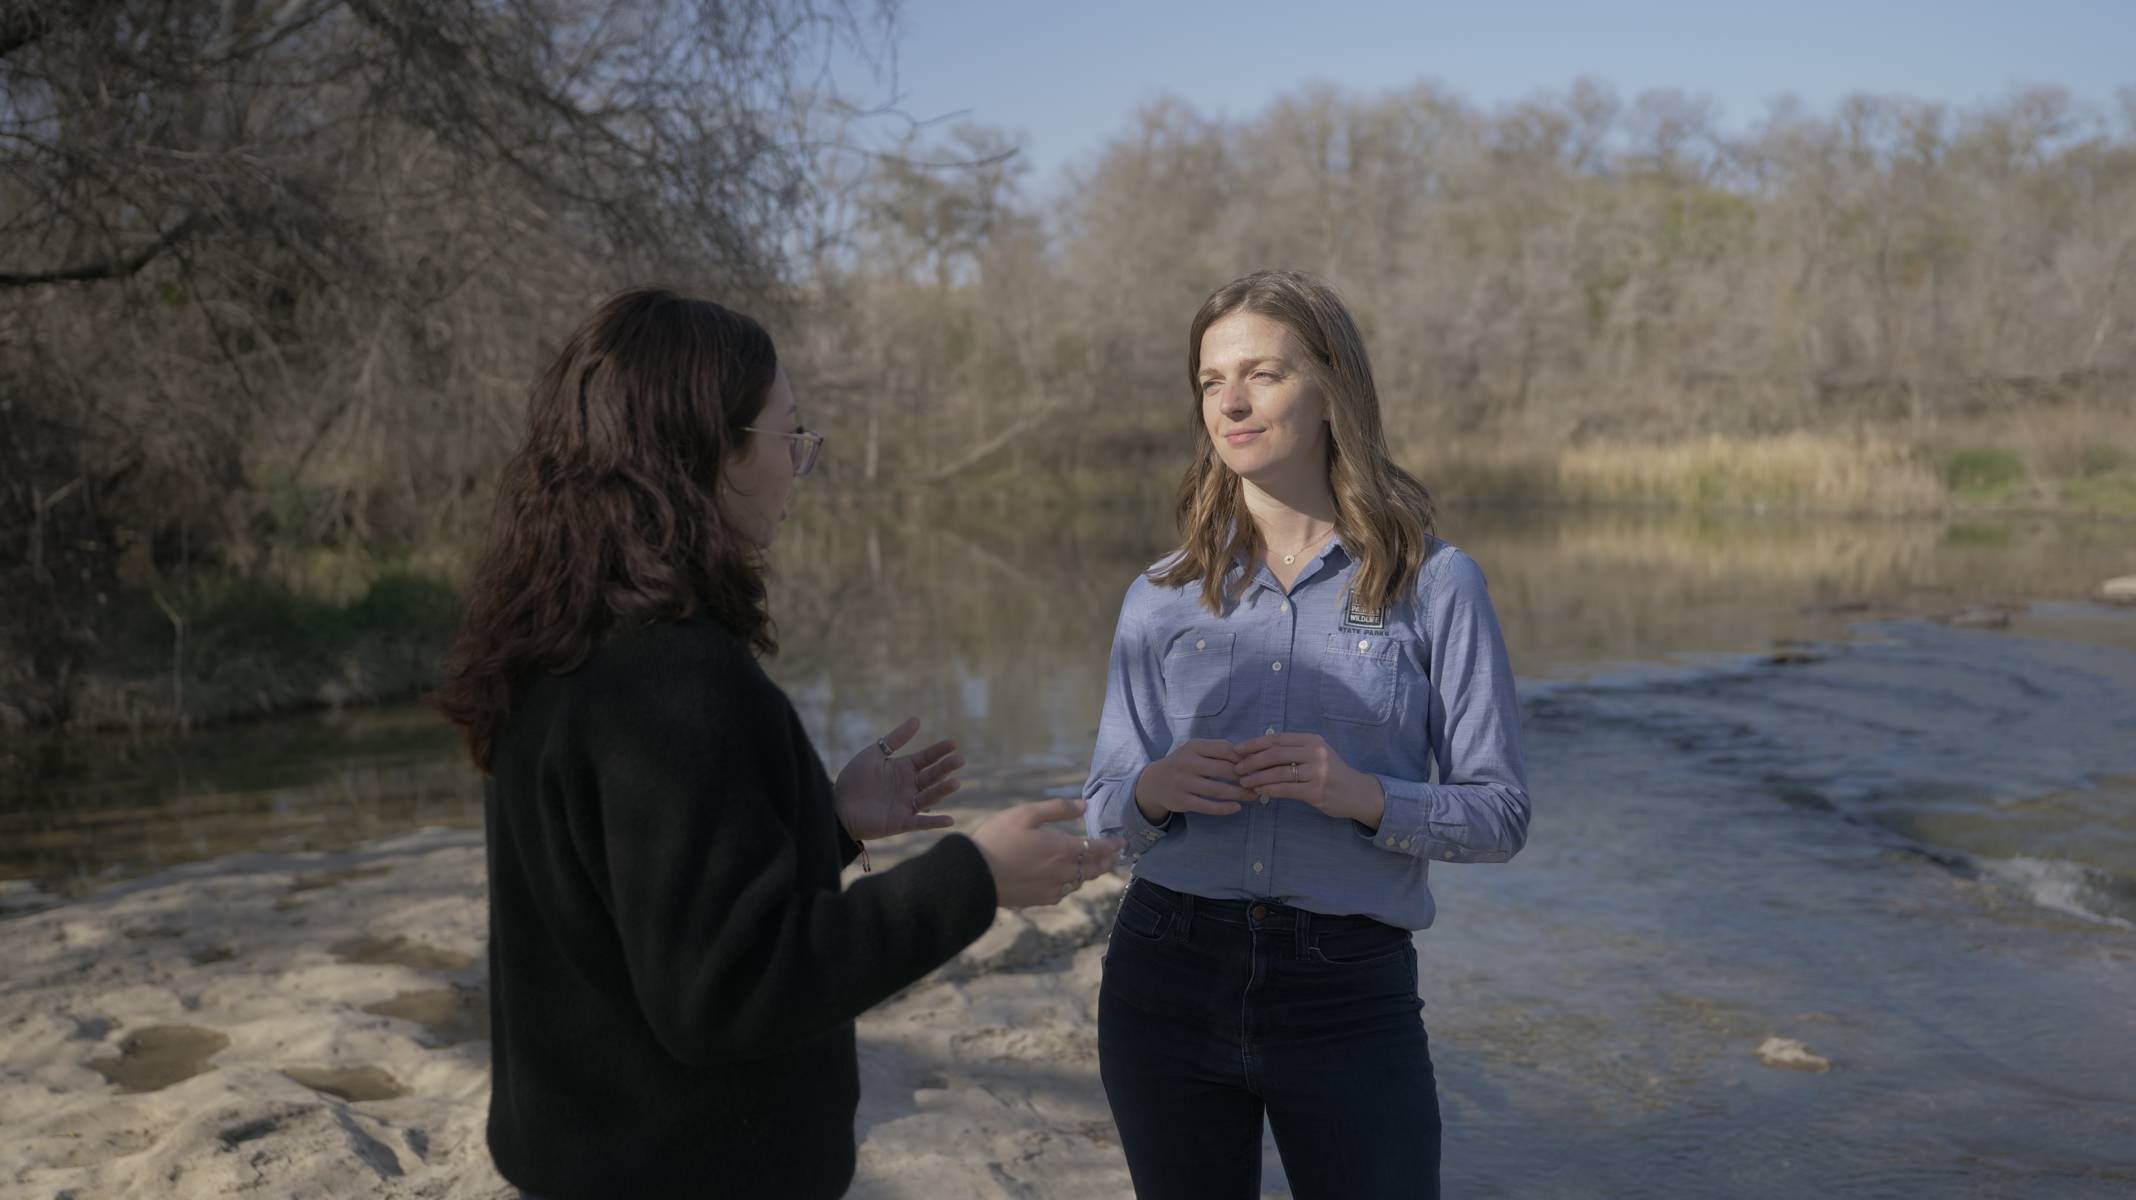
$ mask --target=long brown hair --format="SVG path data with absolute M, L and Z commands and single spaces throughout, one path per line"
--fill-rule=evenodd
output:
M 719 305 L 657 289 L 637 289 L 609 298 L 574 332 L 531 389 L 526 441 L 502 472 L 488 534 L 434 702 L 465 734 L 473 761 L 485 772 L 515 696 L 539 673 L 572 671 L 612 630 L 705 614 L 766 655 L 777 650 L 765 598 L 761 552 L 725 517 L 718 502 L 720 473 L 729 455 L 744 452 L 777 370 L 773 340 L 755 320 Z
M 1363 341 L 1348 310 L 1328 285 L 1296 271 L 1264 270 L 1238 278 L 1211 294 L 1192 320 L 1188 346 L 1188 379 L 1192 396 L 1191 419 L 1198 447 L 1179 489 L 1175 515 L 1182 551 L 1151 578 L 1162 586 L 1179 587 L 1199 581 L 1203 606 L 1215 614 L 1245 589 L 1246 575 L 1226 585 L 1232 562 L 1242 556 L 1250 563 L 1263 549 L 1259 530 L 1244 507 L 1241 478 L 1222 463 L 1204 427 L 1200 383 L 1202 339 L 1210 325 L 1237 312 L 1252 312 L 1284 324 L 1308 358 L 1307 368 L 1327 395 L 1331 432 L 1325 465 L 1337 510 L 1337 533 L 1360 564 L 1351 593 L 1363 603 L 1387 609 L 1411 588 L 1429 553 L 1434 521 L 1433 501 L 1421 483 L 1391 460 L 1373 376 Z

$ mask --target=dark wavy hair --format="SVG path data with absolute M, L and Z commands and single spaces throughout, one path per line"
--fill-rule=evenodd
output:
M 720 473 L 730 456 L 744 452 L 778 368 L 774 342 L 756 320 L 711 302 L 656 289 L 637 289 L 607 299 L 573 334 L 531 389 L 526 441 L 502 472 L 491 523 L 433 703 L 464 732 L 474 763 L 486 773 L 513 700 L 537 674 L 570 672 L 610 633 L 653 622 L 706 614 L 764 655 L 776 652 L 760 551 L 724 515 L 718 502 Z

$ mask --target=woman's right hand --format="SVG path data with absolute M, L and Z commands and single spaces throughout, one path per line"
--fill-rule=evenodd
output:
M 1023 804 L 991 816 L 969 835 L 982 852 L 994 877 L 999 905 L 1014 908 L 1056 904 L 1091 879 L 1111 870 L 1124 848 L 1123 839 L 1084 837 L 1042 827 L 1048 823 L 1076 819 L 1084 810 L 1085 802 L 1074 797 Z
M 1234 815 L 1250 794 L 1236 783 L 1239 754 L 1233 743 L 1220 739 L 1201 739 L 1184 742 L 1142 771 L 1136 786 L 1135 802 L 1151 824 L 1160 824 L 1175 812 Z

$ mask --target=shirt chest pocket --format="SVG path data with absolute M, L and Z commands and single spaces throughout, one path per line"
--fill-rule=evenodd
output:
M 1394 707 L 1400 647 L 1397 640 L 1388 636 L 1351 632 L 1329 634 L 1320 667 L 1320 710 L 1327 719 L 1370 725 L 1386 723 Z
M 1227 702 L 1233 652 L 1234 634 L 1208 632 L 1187 634 L 1173 642 L 1166 652 L 1162 664 L 1165 714 L 1174 717 L 1206 717 L 1222 712 Z

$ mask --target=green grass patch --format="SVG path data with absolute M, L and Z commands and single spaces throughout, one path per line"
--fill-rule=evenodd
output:
M 162 600 L 184 620 L 187 659 L 202 663 L 253 656 L 291 664 L 334 660 L 367 643 L 382 642 L 441 646 L 449 635 L 457 601 L 449 585 L 433 578 L 406 572 L 390 572 L 377 578 L 359 598 L 345 605 L 315 599 L 273 582 L 235 577 L 204 577 L 163 593 Z M 128 603 L 111 647 L 124 657 L 153 661 L 169 653 L 174 633 L 171 620 L 153 596 L 137 596 Z
M 452 589 L 440 580 L 408 572 L 394 572 L 379 577 L 361 598 L 344 610 L 349 630 L 358 635 L 417 638 L 446 635 L 457 616 L 457 599 Z
M 2015 542 L 2016 528 L 2008 522 L 1958 522 L 1946 528 L 1943 535 L 1944 544 L 1952 547 L 1972 549 L 2005 549 Z
M 2095 513 L 2136 516 L 2136 470 L 2114 470 L 2087 475 L 2067 482 L 2063 489 L 2063 499 L 2071 507 Z
M 2104 475 L 2128 469 L 2136 469 L 2136 455 L 2116 445 L 2101 443 L 2086 447 L 2081 458 L 2080 474 L 2084 476 Z
M 1940 473 L 1943 483 L 1952 494 L 1967 501 L 1990 503 L 2005 502 L 2012 498 L 2026 477 L 2023 460 L 2016 451 L 1996 448 L 1970 448 L 1952 452 L 1943 459 Z

